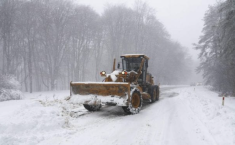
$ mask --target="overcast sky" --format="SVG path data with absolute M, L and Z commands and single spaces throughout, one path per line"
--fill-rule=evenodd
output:
M 170 34 L 172 39 L 179 42 L 180 43 L 184 46 L 188 48 L 188 52 L 192 55 L 194 60 L 196 60 L 197 56 L 198 53 L 192 48 L 192 43 L 197 43 L 204 23 L 203 20 L 204 15 L 207 10 L 209 5 L 212 5 L 216 3 L 216 0 L 145 0 L 149 5 L 151 7 L 155 9 L 157 18 L 163 23 L 166 29 Z M 104 9 L 106 4 L 124 4 L 128 6 L 128 7 L 132 7 L 134 4 L 135 0 L 76 0 L 77 2 L 81 4 L 90 5 L 93 9 L 99 13 L 102 13 Z

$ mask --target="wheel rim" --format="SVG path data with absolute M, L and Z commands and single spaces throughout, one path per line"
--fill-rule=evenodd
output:
M 136 93 L 135 92 L 132 96 L 132 98 L 131 103 L 134 108 L 138 108 L 140 103 L 140 98 L 138 94 Z

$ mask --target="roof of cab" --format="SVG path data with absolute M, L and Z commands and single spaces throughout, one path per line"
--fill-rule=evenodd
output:
M 143 57 L 148 60 L 149 60 L 149 57 L 145 56 L 147 55 L 141 54 L 127 54 L 120 56 L 123 57 L 128 58 L 139 57 Z

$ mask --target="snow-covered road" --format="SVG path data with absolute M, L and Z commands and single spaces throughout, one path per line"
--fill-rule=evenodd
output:
M 179 87 L 163 87 L 161 90 L 161 97 L 159 101 L 152 104 L 146 103 L 140 113 L 135 115 L 125 115 L 121 107 L 103 107 L 99 112 L 89 112 L 80 105 L 72 105 L 63 99 L 70 93 L 67 91 L 26 94 L 25 99 L 18 101 L 12 101 L 0 102 L 0 145 L 32 145 L 36 144 L 41 145 L 95 145 L 99 144 L 104 145 L 129 145 L 133 144 L 142 145 L 222 145 L 235 145 L 235 97 L 227 97 L 225 101 L 225 106 L 221 105 L 222 98 L 215 93 L 210 91 L 204 87 L 195 87 L 181 86 Z

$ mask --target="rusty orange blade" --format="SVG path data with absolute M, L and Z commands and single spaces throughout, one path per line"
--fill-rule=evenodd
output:
M 90 82 L 72 82 L 70 83 L 71 91 L 71 95 L 77 95 L 75 94 L 84 95 L 90 95 L 107 96 L 118 96 L 122 97 L 127 96 L 129 97 L 130 93 L 130 84 L 128 83 L 110 82 L 88 83 Z

